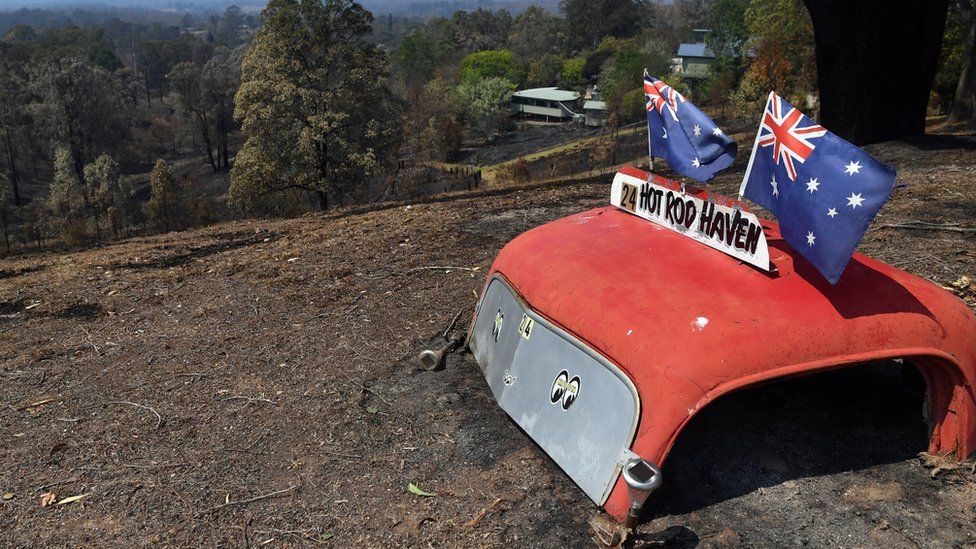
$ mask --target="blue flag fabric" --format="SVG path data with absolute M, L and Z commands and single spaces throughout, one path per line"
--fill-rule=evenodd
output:
M 776 94 L 770 93 L 743 182 L 739 192 L 778 216 L 782 237 L 817 268 L 832 285 L 837 283 L 869 224 L 889 197 L 894 187 L 895 170 L 879 162 L 862 150 L 818 125 Z
M 666 159 L 671 169 L 685 176 L 701 182 L 710 180 L 717 172 L 730 166 L 736 157 L 737 145 L 704 113 L 667 84 L 644 73 L 644 85 L 649 135 L 650 155 Z

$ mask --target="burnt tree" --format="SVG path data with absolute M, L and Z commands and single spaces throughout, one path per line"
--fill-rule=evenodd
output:
M 810 13 L 814 29 L 818 78 L 821 105 L 820 122 L 833 132 L 857 144 L 871 143 L 924 133 L 926 110 L 933 81 L 937 68 L 949 0 L 803 0 Z

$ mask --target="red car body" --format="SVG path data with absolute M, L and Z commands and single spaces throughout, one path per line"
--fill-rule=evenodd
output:
M 662 465 L 684 426 L 709 403 L 727 393 L 767 381 L 882 359 L 900 358 L 918 367 L 926 381 L 931 429 L 928 451 L 964 459 L 976 450 L 976 317 L 960 299 L 933 283 L 860 254 L 855 254 L 838 284 L 832 286 L 780 236 L 776 223 L 762 221 L 776 273 L 763 272 L 702 244 L 609 205 L 557 220 L 519 235 L 500 252 L 488 277 L 502 277 L 530 309 L 598 352 L 628 376 L 640 395 L 640 413 L 631 450 L 642 458 Z M 620 521 L 627 515 L 629 503 L 625 482 L 618 477 L 604 508 Z M 628 174 L 644 178 L 649 174 L 629 168 Z

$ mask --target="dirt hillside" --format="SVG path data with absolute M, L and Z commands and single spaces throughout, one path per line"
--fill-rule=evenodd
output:
M 496 406 L 471 355 L 453 353 L 444 372 L 418 372 L 415 355 L 460 317 L 455 329 L 464 330 L 493 256 L 511 237 L 549 220 L 607 203 L 609 180 L 441 196 L 423 203 L 343 210 L 299 219 L 229 223 L 191 232 L 133 239 L 90 250 L 0 260 L 0 546 L 157 546 L 516 547 L 590 546 L 588 521 L 599 511 Z M 958 469 L 932 478 L 915 454 L 926 448 L 921 396 L 905 383 L 896 364 L 884 363 L 772 385 L 720 400 L 698 418 L 665 464 L 665 487 L 650 500 L 638 542 L 679 546 L 752 546 L 945 547 L 976 546 L 976 484 L 972 470 Z M 965 228 L 976 227 L 976 153 L 971 140 L 945 137 L 873 147 L 873 154 L 896 165 L 902 183 L 865 240 L 862 250 L 972 298 L 976 273 L 976 233 L 963 231 L 895 228 L 890 226 L 915 221 Z M 714 186 L 730 193 L 741 179 L 741 163 Z M 67 503 L 41 507 L 46 492 Z M 437 496 L 425 497 L 407 492 L 409 483 Z

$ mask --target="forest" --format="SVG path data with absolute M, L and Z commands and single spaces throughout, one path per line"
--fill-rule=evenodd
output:
M 515 14 L 504 9 L 457 11 L 448 17 L 374 13 L 349 0 L 310 2 L 271 0 L 259 15 L 232 6 L 221 13 L 158 14 L 132 11 L 108 17 L 76 8 L 69 13 L 46 10 L 0 12 L 0 169 L 0 221 L 4 238 L 0 252 L 11 253 L 51 246 L 86 246 L 130 235 L 177 230 L 245 216 L 293 216 L 312 210 L 384 199 L 415 187 L 416 166 L 451 165 L 464 150 L 492 147 L 498 138 L 519 130 L 508 104 L 515 89 L 556 86 L 582 93 L 597 91 L 607 104 L 608 118 L 601 132 L 613 140 L 616 129 L 643 120 L 645 103 L 639 75 L 645 68 L 689 97 L 729 129 L 750 128 L 771 88 L 816 117 L 819 96 L 813 20 L 801 0 L 676 0 L 668 4 L 639 0 L 562 0 L 555 11 L 533 5 Z M 950 1 L 938 66 L 927 112 L 965 122 L 973 117 L 974 1 Z M 672 68 L 679 43 L 692 41 L 696 29 L 709 29 L 704 40 L 716 59 L 703 78 L 687 78 Z

